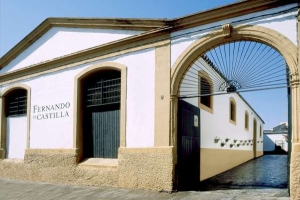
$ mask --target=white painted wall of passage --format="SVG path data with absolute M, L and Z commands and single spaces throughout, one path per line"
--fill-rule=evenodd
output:
M 264 140 L 263 133 L 263 124 L 261 124 L 261 123 L 258 119 L 257 124 L 257 137 L 256 135 L 257 140 L 256 147 L 257 151 L 263 151 L 263 144 Z M 261 136 L 260 133 L 260 124 L 262 128 Z
M 201 144 L 201 148 L 225 149 L 240 150 L 252 150 L 254 145 L 252 141 L 250 143 L 249 140 L 254 140 L 253 133 L 253 119 L 255 118 L 257 121 L 257 140 L 261 141 L 263 139 L 259 137 L 259 129 L 260 125 L 263 126 L 263 123 L 254 111 L 247 104 L 240 96 L 234 93 L 229 94 L 214 95 L 212 105 L 213 113 L 207 111 L 201 108 L 200 117 L 200 126 Z M 193 65 L 202 66 L 201 69 L 199 67 L 199 73 L 207 74 L 211 79 L 215 78 L 222 79 L 202 58 L 198 58 L 196 63 L 194 63 L 190 66 L 196 69 L 198 68 Z M 236 124 L 229 123 L 230 98 L 232 97 L 236 103 Z M 194 70 L 188 70 L 182 82 L 183 83 L 189 82 L 189 75 L 193 77 Z M 199 108 L 198 98 L 183 99 L 186 101 Z M 245 128 L 245 111 L 247 111 L 249 115 L 249 128 L 247 131 Z M 180 95 L 184 95 L 185 88 L 182 83 L 180 86 Z M 223 147 L 220 145 L 221 141 L 225 141 L 225 138 L 229 138 L 229 141 Z M 257 143 L 257 151 L 262 151 L 262 143 Z M 193 81 L 193 87 L 199 88 L 199 81 Z M 221 139 L 218 143 L 215 143 L 215 138 L 217 137 Z M 244 142 L 240 142 L 247 140 L 249 145 L 243 145 Z M 230 148 L 230 144 L 233 144 L 234 146 Z M 237 142 L 233 142 L 236 138 Z M 236 145 L 241 143 L 241 145 L 239 146 Z M 215 87 L 212 88 L 216 89 Z
M 53 27 L 19 55 L 0 71 L 0 73 L 4 73 L 9 72 L 16 70 L 35 64 L 46 61 L 76 52 L 107 43 L 131 36 L 142 33 L 142 31 L 124 30 L 93 29 L 83 28 L 75 28 Z
M 25 151 L 27 142 L 27 117 L 25 116 L 19 116 L 17 117 L 7 117 L 6 120 L 6 158 L 24 158 Z
M 238 95 L 234 94 L 226 94 L 214 96 L 213 107 L 213 114 L 202 109 L 200 113 L 201 141 L 201 148 L 220 149 L 243 150 L 252 150 L 254 146 L 248 145 L 243 145 L 230 147 L 230 143 L 231 144 L 236 144 L 241 143 L 240 140 L 253 140 L 253 118 L 256 117 L 258 126 L 263 123 L 256 115 Z M 236 125 L 229 122 L 229 100 L 230 96 L 234 98 L 236 102 Z M 249 131 L 245 130 L 244 125 L 244 120 L 245 110 L 249 111 Z M 184 99 L 198 108 L 198 98 Z M 225 137 L 230 139 L 222 148 L 220 144 L 222 140 L 225 141 Z M 262 151 L 262 143 L 257 143 L 257 150 Z M 216 136 L 221 139 L 217 144 L 214 140 Z M 235 143 L 234 143 L 234 139 L 239 140 Z M 257 140 L 262 140 L 260 139 L 258 134 Z

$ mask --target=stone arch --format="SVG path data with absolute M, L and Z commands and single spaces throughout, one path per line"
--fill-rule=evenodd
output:
M 296 181 L 299 179 L 299 171 L 297 167 L 300 162 L 300 113 L 299 108 L 300 96 L 298 64 L 298 47 L 283 35 L 271 29 L 259 26 L 245 25 L 240 25 L 242 26 L 230 27 L 225 34 L 221 29 L 210 33 L 202 37 L 190 45 L 180 56 L 173 65 L 171 69 L 171 92 L 170 103 L 171 115 L 170 132 L 171 144 L 177 149 L 177 120 L 178 98 L 178 94 L 181 78 L 186 70 L 189 68 L 194 59 L 195 59 L 216 46 L 232 41 L 245 40 L 255 41 L 263 43 L 272 47 L 280 53 L 285 60 L 290 71 L 290 79 L 292 99 L 291 102 L 292 109 L 291 113 L 292 117 L 292 140 L 293 144 L 291 155 L 291 171 L 290 173 L 291 197 L 299 197 L 300 193 L 298 187 L 300 183 Z
M 290 70 L 291 84 L 295 83 L 296 84 L 299 79 L 298 71 L 297 66 L 297 47 L 287 38 L 281 34 L 271 29 L 259 26 L 245 25 L 232 27 L 231 31 L 230 36 L 224 35 L 223 30 L 218 30 L 210 33 L 202 37 L 190 45 L 180 56 L 173 65 L 171 71 L 171 115 L 172 120 L 171 123 L 172 145 L 176 146 L 176 138 L 177 132 L 176 128 L 177 112 L 177 102 L 178 92 L 180 84 L 181 78 L 184 74 L 184 73 L 190 66 L 195 59 L 216 46 L 232 41 L 244 40 L 248 40 L 260 42 L 270 46 L 277 50 L 284 58 Z M 293 118 L 293 122 L 297 120 L 296 115 Z M 293 106 L 296 102 L 293 99 Z M 296 135 L 294 138 L 298 138 Z
M 193 60 L 216 46 L 232 41 L 243 40 L 248 40 L 260 42 L 270 46 L 277 50 L 284 57 L 289 68 L 292 76 L 292 81 L 294 79 L 298 80 L 297 57 L 297 47 L 289 39 L 277 32 L 271 29 L 259 26 L 242 25 L 244 26 L 238 26 L 233 28 L 230 37 L 225 37 L 222 30 L 215 31 L 202 37 L 190 45 L 180 56 L 176 61 L 172 67 L 171 72 L 171 95 L 177 95 L 179 84 L 180 86 L 180 80 L 184 73 L 186 69 L 188 69 Z
M 26 144 L 26 148 L 30 148 L 30 109 L 31 89 L 28 85 L 24 84 L 21 84 L 17 83 L 19 84 L 14 84 L 9 86 L 2 91 L 2 93 L 0 93 L 0 126 L 0 160 L 1 158 L 3 159 L 5 158 L 6 150 L 6 133 L 7 135 L 6 126 L 6 121 L 5 106 L 6 108 L 5 101 L 5 96 L 11 92 L 17 89 L 23 89 L 27 91 L 27 112 L 26 117 L 27 115 L 27 128 L 26 132 L 27 132 Z
M 74 123 L 73 144 L 73 148 L 76 148 L 81 157 L 82 151 L 82 124 L 81 120 L 82 116 L 82 106 L 81 81 L 92 74 L 105 70 L 115 70 L 121 72 L 121 106 L 120 111 L 121 109 L 120 130 L 120 147 L 126 147 L 126 96 L 127 70 L 126 66 L 118 63 L 112 62 L 102 62 L 104 63 L 99 63 L 86 68 L 78 74 L 77 74 L 75 78 L 74 105 Z

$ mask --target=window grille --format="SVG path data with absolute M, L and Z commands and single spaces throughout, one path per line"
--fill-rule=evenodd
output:
M 6 96 L 6 116 L 13 116 L 26 115 L 27 111 L 27 92 L 28 91 L 19 89 L 12 92 Z
M 107 105 L 113 104 L 120 103 L 121 87 L 121 78 L 117 77 L 104 77 L 99 76 L 94 79 L 87 84 L 86 93 L 86 106 L 89 107 Z
M 211 96 L 208 94 L 211 94 L 211 86 L 209 82 L 204 78 L 202 76 L 200 81 L 201 87 L 201 95 L 208 95 L 206 96 L 201 96 L 200 102 L 204 105 L 210 108 L 211 108 Z

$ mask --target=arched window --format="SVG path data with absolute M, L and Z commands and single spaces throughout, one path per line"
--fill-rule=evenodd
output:
M 260 137 L 262 137 L 262 125 L 260 125 Z
M 211 102 L 210 97 L 212 97 L 208 94 L 211 94 L 211 88 L 210 88 L 211 86 L 207 79 L 203 78 L 201 78 L 201 95 L 209 95 L 207 96 L 201 96 L 201 104 L 202 104 L 210 108 L 211 106 Z
M 248 132 L 249 128 L 249 116 L 248 111 L 245 111 L 245 130 L 247 130 Z
M 85 158 L 118 158 L 118 149 L 120 145 L 120 112 L 121 90 L 121 72 L 116 70 L 102 70 L 87 77 L 82 81 L 83 93 L 83 152 Z
M 30 95 L 30 89 L 28 86 L 21 84 L 15 84 L 10 86 L 3 90 L 2 100 L 0 108 L 2 107 L 3 111 L 2 110 L 3 115 L 2 115 L 0 120 L 5 123 L 0 124 L 0 131 L 2 140 L 1 141 L 0 148 L 3 152 L 0 151 L 0 158 L 15 159 L 24 159 L 25 151 L 26 148 L 29 148 L 29 120 L 30 118 L 28 110 L 28 103 Z
M 229 103 L 230 101 L 229 108 L 229 121 L 234 124 L 236 124 L 236 104 L 235 100 L 231 97 Z
M 5 97 L 5 112 L 7 117 L 18 116 L 22 115 L 26 115 L 27 111 L 27 91 L 24 89 L 15 89 L 7 94 Z
M 253 120 L 253 138 L 256 138 L 257 136 L 257 121 L 255 117 Z
M 200 93 L 199 102 L 199 107 L 202 108 L 202 109 L 212 113 L 213 111 L 213 96 L 211 95 L 213 91 L 212 86 L 211 80 L 208 74 L 204 72 L 200 72 L 199 75 L 199 95 Z

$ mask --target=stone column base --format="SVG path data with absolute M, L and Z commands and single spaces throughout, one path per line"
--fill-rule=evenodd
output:
M 25 152 L 24 162 L 27 164 L 37 164 L 41 166 L 48 167 L 57 167 L 59 166 L 64 167 L 75 166 L 77 163 L 77 149 L 26 149 Z
M 290 195 L 291 199 L 296 200 L 300 199 L 300 144 L 293 144 L 291 156 L 290 175 Z
M 153 148 L 119 148 L 119 187 L 126 188 L 134 188 L 156 190 L 158 191 L 161 190 L 171 191 L 173 189 L 174 171 L 174 147 L 155 147 Z

